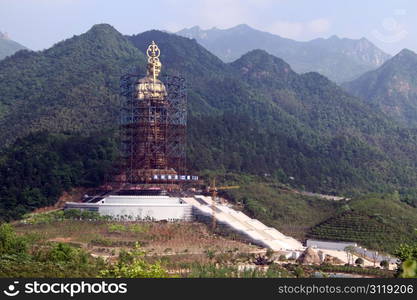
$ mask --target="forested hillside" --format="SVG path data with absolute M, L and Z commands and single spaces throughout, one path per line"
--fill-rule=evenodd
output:
M 365 101 L 378 108 L 402 124 L 406 127 L 417 128 L 417 54 L 412 51 L 404 48 L 402 51 L 382 65 L 380 68 L 366 73 L 355 80 L 343 84 L 347 91 L 361 98 Z
M 0 153 L 0 221 L 20 218 L 24 214 L 36 208 L 54 205 L 63 192 L 77 186 L 92 187 L 100 185 L 104 180 L 106 175 L 111 171 L 112 165 L 117 154 L 114 140 L 107 134 L 98 135 L 93 137 L 80 137 L 62 134 L 54 135 L 43 132 L 29 134 L 24 138 L 20 138 L 11 146 Z

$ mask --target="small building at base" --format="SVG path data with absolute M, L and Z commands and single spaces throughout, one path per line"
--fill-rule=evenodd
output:
M 192 206 L 181 199 L 177 197 L 163 196 L 126 195 L 110 195 L 94 203 L 89 203 L 67 202 L 65 205 L 65 209 L 78 209 L 82 210 L 95 211 L 104 216 L 109 216 L 115 219 L 122 220 L 129 220 L 133 221 L 138 220 L 149 220 L 158 221 L 165 220 L 169 221 L 182 220 L 188 221 L 192 219 Z

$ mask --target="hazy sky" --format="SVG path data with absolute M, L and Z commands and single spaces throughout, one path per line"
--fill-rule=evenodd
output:
M 417 0 L 352 0 L 348 1 L 336 0 L 150 0 L 146 1 L 138 0 L 0 0 L 0 31 L 7 32 L 12 39 L 34 50 L 39 50 L 50 47 L 55 43 L 86 31 L 93 25 L 99 23 L 108 23 L 124 34 L 135 34 L 151 29 L 160 29 L 175 31 L 196 25 L 206 29 L 211 27 L 226 28 L 245 23 L 255 28 L 298 40 L 308 40 L 318 37 L 328 37 L 335 34 L 341 37 L 357 38 L 366 37 L 386 52 L 394 54 L 406 47 L 417 52 Z

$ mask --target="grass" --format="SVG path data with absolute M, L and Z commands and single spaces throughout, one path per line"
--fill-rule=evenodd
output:
M 257 218 L 268 225 L 276 228 L 283 233 L 302 240 L 310 228 L 332 216 L 338 211 L 343 204 L 340 202 L 325 200 L 320 198 L 296 194 L 282 189 L 282 186 L 276 184 L 256 182 L 242 186 L 240 189 L 227 192 L 227 197 L 236 203 L 244 203 L 245 211 L 252 217 Z
M 50 248 L 61 243 L 74 246 L 95 256 L 105 258 L 109 261 L 116 261 L 121 250 L 128 250 L 133 248 L 137 241 L 142 241 L 142 248 L 146 253 L 144 259 L 151 264 L 160 262 L 162 267 L 172 276 L 194 278 L 226 278 L 230 277 L 249 278 L 311 277 L 317 270 L 315 266 L 300 266 L 292 264 L 273 264 L 269 267 L 255 266 L 254 261 L 259 248 L 237 241 L 227 239 L 209 232 L 204 224 L 196 223 L 135 222 L 111 222 L 92 220 L 56 220 L 52 221 L 35 224 L 20 222 L 15 223 L 14 227 L 17 233 L 31 239 L 31 243 L 37 248 L 45 246 Z M 53 277 L 59 276 L 67 277 L 72 275 L 71 269 L 75 269 L 77 265 L 71 266 L 71 262 L 67 263 L 61 267 L 52 262 L 46 261 L 42 264 L 35 260 L 24 262 L 7 259 L 2 262 L 8 271 L 4 274 L 20 276 Z M 77 268 L 78 276 L 96 276 L 99 269 L 105 267 L 105 260 L 84 257 L 95 264 L 87 264 L 82 268 Z M 392 275 L 361 268 L 340 269 L 324 266 L 320 271 L 329 272 L 353 273 L 381 277 L 388 277 Z
M 61 218 L 61 212 L 48 212 L 47 218 L 43 213 L 41 218 L 32 218 L 32 223 L 25 220 L 14 223 L 14 229 L 19 236 L 31 237 L 35 248 L 43 247 L 61 243 L 77 247 L 86 252 L 109 261 L 116 261 L 121 252 L 132 250 L 138 241 L 146 255 L 144 259 L 150 263 L 161 261 L 163 267 L 170 270 L 172 274 L 179 274 L 177 270 L 185 269 L 189 270 L 183 274 L 188 274 L 191 265 L 196 264 L 202 265 L 235 261 L 249 262 L 252 257 L 251 252 L 259 252 L 259 248 L 240 241 L 227 238 L 210 232 L 206 225 L 200 223 L 182 222 L 171 223 L 165 222 L 124 222 L 114 221 L 69 219 Z M 29 262 L 27 268 L 20 265 L 14 271 L 13 264 L 9 263 L 7 274 L 17 274 L 35 275 L 41 278 L 44 273 L 55 277 L 59 270 L 54 271 L 50 263 L 38 268 L 35 262 Z M 63 270 L 61 276 L 70 276 Z M 89 277 L 90 271 L 86 269 L 86 273 Z
M 53 221 L 34 224 L 22 222 L 15 223 L 15 228 L 17 233 L 22 234 L 30 233 L 33 235 L 37 235 L 39 240 L 72 243 L 77 244 L 91 252 L 99 255 L 110 252 L 113 250 L 118 251 L 124 248 L 129 248 L 133 247 L 135 242 L 139 242 L 144 250 L 150 255 L 181 254 L 200 254 L 204 255 L 208 249 L 219 252 L 237 249 L 243 252 L 251 252 L 256 251 L 260 248 L 249 245 L 238 240 L 229 239 L 216 235 L 211 234 L 205 224 L 180 222 L 176 223 L 154 222 L 129 222 L 74 220 L 59 219 L 49 218 Z M 105 251 L 102 248 L 112 248 Z

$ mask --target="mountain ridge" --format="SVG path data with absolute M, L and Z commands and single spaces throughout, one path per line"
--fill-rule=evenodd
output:
M 255 29 L 245 24 L 226 29 L 219 29 L 215 28 L 204 30 L 197 26 L 180 30 L 176 34 L 195 39 L 210 51 L 226 62 L 232 62 L 248 51 L 259 48 L 265 50 L 278 57 L 282 58 L 290 64 L 296 72 L 301 73 L 312 71 L 316 71 L 324 75 L 337 82 L 342 82 L 350 80 L 366 72 L 379 66 L 390 56 L 379 49 L 369 41 L 364 38 L 356 40 L 334 36 L 327 39 L 321 38 L 314 39 L 306 42 L 297 41 L 286 38 L 267 32 Z
M 376 70 L 368 72 L 353 81 L 341 84 L 347 91 L 380 109 L 406 127 L 417 127 L 417 121 L 417 54 L 408 49 L 404 49 L 386 62 Z

